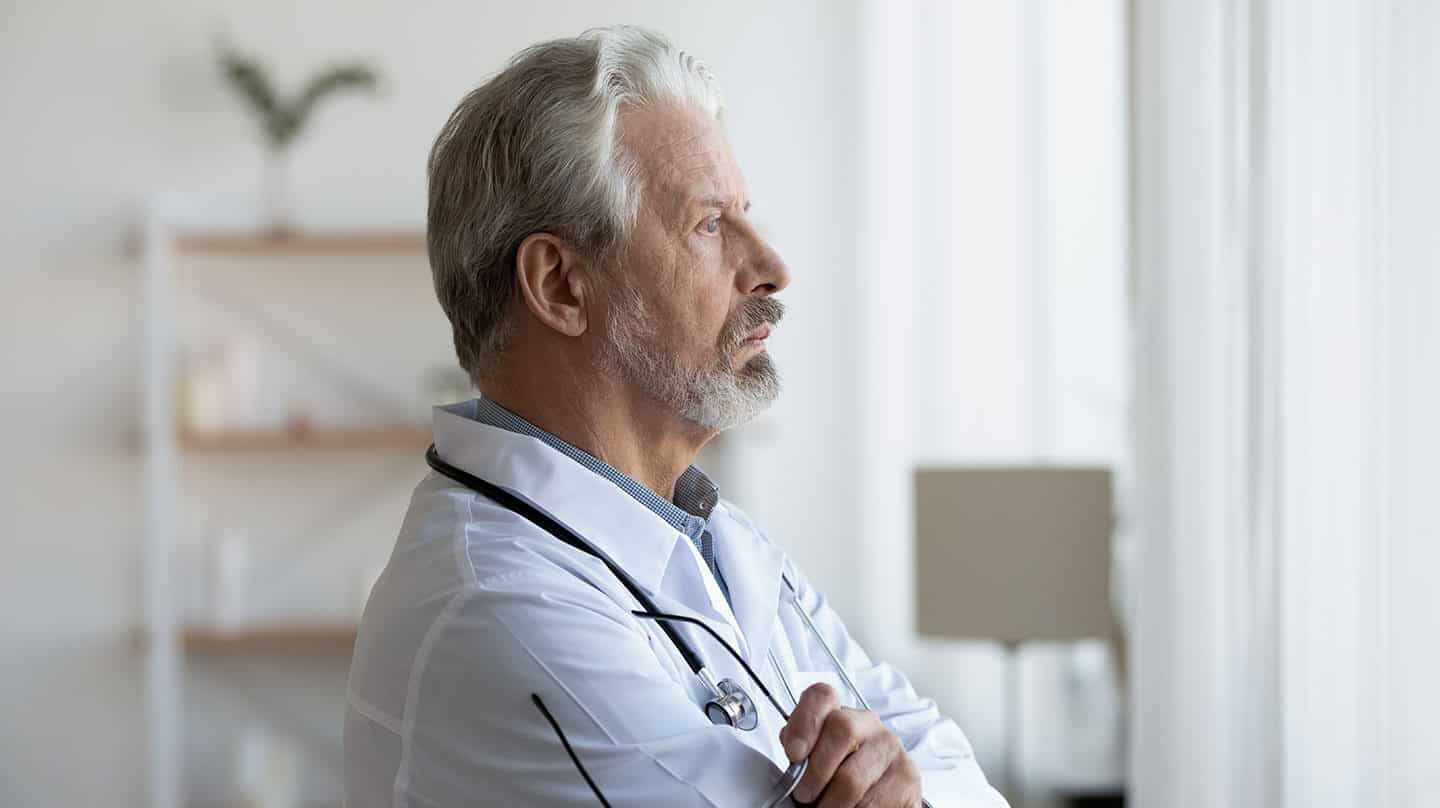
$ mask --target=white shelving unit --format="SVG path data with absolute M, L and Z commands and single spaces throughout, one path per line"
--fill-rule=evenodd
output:
M 143 233 L 144 374 L 143 415 L 139 443 L 145 459 L 144 623 L 137 640 L 145 655 L 150 804 L 156 808 L 180 808 L 186 799 L 186 659 L 193 655 L 331 654 L 347 659 L 356 634 L 353 620 L 268 620 L 227 630 L 187 620 L 179 556 L 186 505 L 182 473 L 188 458 L 227 459 L 340 452 L 412 452 L 417 459 L 430 439 L 428 425 L 421 419 L 386 418 L 371 424 L 301 424 L 190 433 L 181 426 L 177 404 L 182 266 L 191 258 L 231 261 L 292 261 L 352 259 L 403 261 L 423 269 L 425 258 L 424 235 L 417 231 L 337 231 L 272 237 L 245 230 L 205 231 L 171 226 L 160 213 L 151 213 Z M 416 360 L 416 367 L 448 355 L 448 341 L 432 354 Z M 336 462 L 355 463 L 349 456 Z

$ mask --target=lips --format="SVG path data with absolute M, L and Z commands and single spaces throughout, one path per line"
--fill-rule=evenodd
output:
M 764 350 L 765 346 L 764 340 L 770 335 L 772 326 L 769 324 L 764 324 L 756 328 L 740 341 L 736 347 L 740 350 Z
M 767 338 L 771 334 L 772 326 L 769 324 L 762 324 L 749 334 L 744 341 L 747 342 L 757 342 L 762 341 Z
M 756 349 L 763 350 L 765 341 L 785 316 L 785 308 L 782 302 L 770 296 L 748 299 L 738 315 L 727 326 L 721 336 L 720 344 L 730 350 L 745 349 Z

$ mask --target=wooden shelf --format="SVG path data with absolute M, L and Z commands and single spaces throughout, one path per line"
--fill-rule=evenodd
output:
M 324 451 L 391 449 L 424 449 L 431 440 L 431 430 L 407 424 L 378 427 L 356 428 L 310 428 L 299 430 L 230 430 L 212 433 L 180 433 L 179 442 L 183 451 L 195 453 L 226 453 Z
M 420 230 L 352 230 L 348 231 L 273 232 L 255 231 L 226 231 L 182 233 L 176 236 L 173 245 L 176 254 L 194 256 L 276 256 L 299 255 L 424 255 L 427 251 L 425 233 Z
M 242 652 L 302 654 L 350 654 L 358 632 L 356 625 L 308 623 L 260 625 L 235 629 L 223 629 L 211 626 L 188 626 L 181 631 L 179 643 L 185 653 L 219 653 Z M 143 647 L 146 643 L 145 631 L 141 630 L 135 634 L 136 647 Z
M 298 624 L 292 625 L 258 626 L 234 630 L 224 630 L 211 627 L 195 626 L 184 628 L 180 643 L 187 653 L 241 652 L 260 652 L 349 654 L 353 649 L 357 628 L 351 625 Z

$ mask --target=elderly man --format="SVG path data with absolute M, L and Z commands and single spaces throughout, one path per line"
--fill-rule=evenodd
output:
M 346 788 L 349 807 L 494 805 L 761 806 L 786 798 L 827 806 L 920 806 L 993 806 L 1005 803 L 985 782 L 963 733 L 890 666 L 870 660 L 823 598 L 775 545 L 691 462 L 720 431 L 745 423 L 777 397 L 780 382 L 764 342 L 785 311 L 775 296 L 789 283 L 789 269 L 748 220 L 747 188 L 720 125 L 722 99 L 706 67 L 652 32 L 618 27 L 533 46 L 459 103 L 431 153 L 428 235 L 435 290 L 453 329 L 457 356 L 483 397 L 435 411 L 432 474 L 418 485 L 389 564 L 372 592 L 355 650 L 345 726 Z

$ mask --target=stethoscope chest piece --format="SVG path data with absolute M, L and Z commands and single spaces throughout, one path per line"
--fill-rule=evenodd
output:
M 706 684 L 711 686 L 713 696 L 705 705 L 705 712 L 712 724 L 728 726 L 745 731 L 754 730 L 758 724 L 758 714 L 754 703 L 750 696 L 733 679 L 725 679 L 712 684 L 713 679 Z

